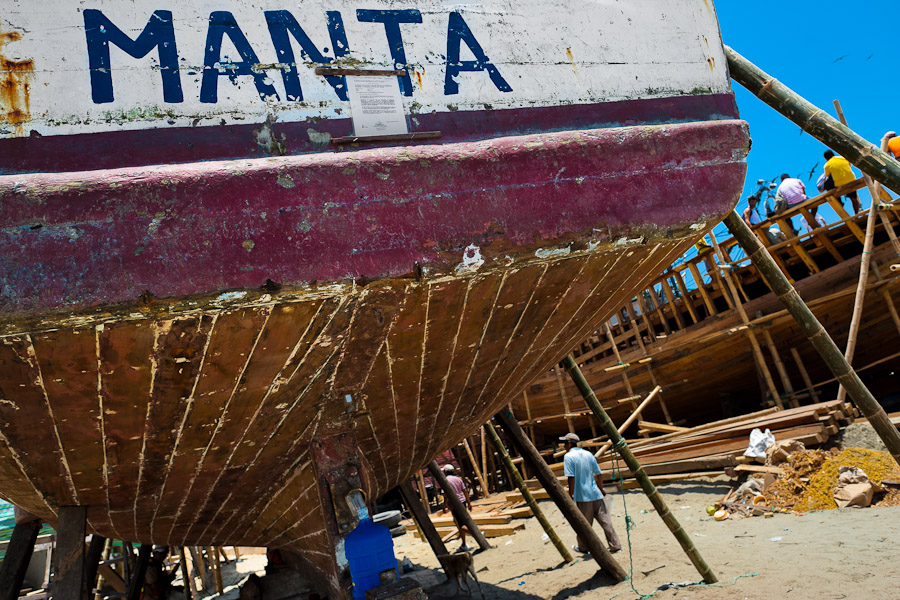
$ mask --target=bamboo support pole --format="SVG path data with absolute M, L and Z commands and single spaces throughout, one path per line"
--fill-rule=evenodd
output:
M 725 224 L 775 292 L 777 296 L 793 316 L 801 330 L 806 334 L 812 344 L 820 354 L 831 371 L 847 390 L 861 412 L 869 421 L 896 461 L 900 464 L 900 433 L 891 422 L 884 410 L 844 358 L 835 344 L 819 322 L 787 280 L 771 258 L 736 212 L 732 211 L 725 217 Z
M 535 472 L 537 478 L 580 539 L 585 542 L 591 555 L 605 573 L 618 582 L 624 581 L 627 576 L 626 572 L 614 559 L 568 493 L 561 485 L 555 474 L 546 463 L 541 455 L 524 434 L 511 412 L 505 409 L 498 413 L 495 417 L 503 427 L 512 443 L 517 447 L 524 460 L 528 461 Z
M 750 342 L 754 357 L 761 372 L 774 402 L 779 408 L 784 409 L 782 400 L 767 365 L 754 331 L 749 327 L 744 330 Z M 734 299 L 733 306 L 738 312 L 744 325 L 749 325 L 750 321 L 747 315 L 734 284 L 729 270 L 723 270 L 725 280 Z M 714 234 L 710 230 L 710 237 L 714 249 L 722 264 L 727 264 L 727 258 L 722 251 Z M 722 291 L 727 300 L 729 295 L 723 287 Z
M 663 499 L 615 426 L 602 407 L 574 360 L 569 354 L 563 363 L 580 392 L 614 445 L 635 478 L 639 483 L 653 506 L 707 584 L 717 583 L 718 579 L 697 550 L 688 534 L 682 527 Z
M 524 500 L 558 552 L 566 563 L 571 563 L 573 558 L 569 550 L 559 537 L 543 513 L 516 467 L 509 454 L 492 424 L 487 422 L 485 428 L 488 438 L 496 450 L 510 477 L 516 488 L 522 495 Z
M 793 408 L 799 407 L 799 403 L 793 390 L 793 386 L 791 382 L 787 371 L 781 358 L 770 332 L 767 328 L 762 328 L 762 334 L 765 342 L 769 350 L 785 391 L 785 395 L 790 399 L 790 406 Z
M 662 391 L 661 387 L 657 385 L 647 396 L 641 403 L 623 423 L 616 431 L 621 435 L 636 420 L 637 420 L 644 409 Z M 595 458 L 600 459 L 612 446 L 616 442 L 610 436 L 610 440 L 600 447 L 595 454 Z
M 802 130 L 836 151 L 864 173 L 881 182 L 896 193 L 900 193 L 900 162 L 896 161 L 823 111 L 817 108 L 774 78 L 767 74 L 727 45 L 725 49 L 731 77 L 759 98 L 799 126 Z
M 477 478 L 482 488 L 482 496 L 487 498 L 488 492 L 488 488 L 483 475 L 478 466 L 471 448 L 467 439 L 464 439 L 462 443 L 469 459 L 473 466 Z
M 815 389 L 814 389 L 812 381 L 806 369 L 796 348 L 791 347 L 790 350 L 798 370 L 804 383 L 804 384 L 809 391 L 812 402 L 817 404 L 819 401 L 819 396 Z
M 440 487 L 446 497 L 452 513 L 458 524 L 465 527 L 475 540 L 481 550 L 488 550 L 490 546 L 487 540 L 468 511 L 463 503 L 456 494 L 445 475 L 435 460 L 428 464 L 428 469 L 434 479 Z
M 877 187 L 868 176 L 864 174 L 864 179 L 872 200 L 867 217 L 866 231 L 863 251 L 860 260 L 860 268 L 859 277 L 844 356 L 848 364 L 852 364 L 865 298 L 865 291 L 868 278 L 869 264 L 871 259 L 877 210 L 877 205 L 880 193 Z M 847 123 L 840 105 L 839 101 L 835 100 L 834 105 L 842 123 L 846 127 Z M 846 391 L 841 384 L 838 391 L 837 399 L 843 402 L 846 398 Z M 882 140 L 882 151 L 887 151 L 887 140 Z

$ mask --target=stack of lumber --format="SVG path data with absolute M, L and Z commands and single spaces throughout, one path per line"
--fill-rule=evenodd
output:
M 509 514 L 482 514 L 472 513 L 473 518 L 481 531 L 488 538 L 509 535 L 524 528 L 524 523 L 512 523 L 513 516 Z M 431 519 L 437 531 L 442 538 L 456 532 L 457 528 L 451 516 L 447 515 L 432 515 Z M 421 539 L 421 534 L 414 522 L 410 521 L 406 523 L 407 530 L 412 532 Z
M 694 477 L 719 474 L 723 468 L 738 465 L 748 445 L 750 432 L 755 428 L 771 430 L 777 441 L 797 440 L 809 447 L 819 446 L 838 433 L 839 428 L 852 422 L 856 414 L 852 405 L 835 400 L 786 410 L 769 409 L 748 415 L 715 422 L 655 437 L 629 442 L 629 446 L 651 479 L 661 483 Z M 608 453 L 598 459 L 606 480 L 612 479 L 613 459 Z M 562 475 L 562 462 L 550 466 L 558 475 Z M 625 477 L 631 474 L 619 459 L 618 465 Z

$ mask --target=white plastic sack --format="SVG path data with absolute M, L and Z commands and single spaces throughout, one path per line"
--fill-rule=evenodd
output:
M 774 436 L 768 428 L 763 433 L 758 427 L 751 431 L 749 438 L 749 444 L 747 449 L 744 453 L 744 456 L 761 458 L 765 458 L 766 454 L 766 449 L 775 442 Z

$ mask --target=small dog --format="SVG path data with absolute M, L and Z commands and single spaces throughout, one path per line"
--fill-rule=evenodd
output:
M 462 585 L 464 586 L 469 596 L 473 595 L 468 583 L 468 575 L 470 575 L 477 585 L 482 599 L 485 598 L 484 594 L 476 575 L 472 554 L 467 552 L 460 552 L 453 554 L 441 555 L 437 557 L 446 570 L 449 578 L 453 578 L 456 583 L 456 593 L 460 593 Z

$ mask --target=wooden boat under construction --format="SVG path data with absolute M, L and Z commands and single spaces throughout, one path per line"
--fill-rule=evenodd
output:
M 272 0 L 207 12 L 208 2 L 152 11 L 125 0 L 98 0 L 89 11 L 64 2 L 16 3 L 0 17 L 5 82 L 0 155 L 0 496 L 53 524 L 62 506 L 85 506 L 90 532 L 134 542 L 174 545 L 263 545 L 287 550 L 332 589 L 345 589 L 347 576 L 336 549 L 356 522 L 345 495 L 359 487 L 372 499 L 391 489 L 490 417 L 612 314 L 733 207 L 743 182 L 749 140 L 746 124 L 737 118 L 714 10 L 706 0 L 503 5 L 502 10 L 462 11 L 452 3 L 428 2 L 407 10 L 367 9 L 307 1 L 297 13 Z M 369 69 L 396 79 L 410 117 L 410 134 L 353 138 L 344 77 Z
M 575 345 L 574 356 L 600 399 L 617 422 L 623 422 L 642 397 L 661 385 L 660 402 L 649 404 L 629 433 L 675 432 L 674 425 L 695 425 L 756 410 L 762 405 L 795 406 L 834 398 L 839 388 L 830 371 L 732 238 L 718 241 L 723 253 L 720 258 L 711 250 L 675 263 L 615 312 L 615 316 Z M 861 179 L 840 189 L 822 194 L 756 226 L 754 230 L 839 347 L 846 345 L 859 273 L 867 210 L 851 217 L 839 201 L 839 195 L 865 187 Z M 900 300 L 900 279 L 888 268 L 900 255 L 896 234 L 900 221 L 895 211 L 878 211 L 870 271 L 853 365 L 868 388 L 890 409 L 896 405 L 896 374 L 900 352 L 900 320 L 895 306 Z M 571 430 L 587 431 L 591 427 L 589 411 L 575 389 L 555 367 L 526 386 L 514 404 L 516 416 L 536 434 L 552 436 Z M 811 212 L 829 205 L 837 216 L 830 223 L 773 244 L 764 233 L 773 222 L 784 232 L 790 232 L 788 220 L 798 227 L 801 216 L 814 223 Z M 739 297 L 735 298 L 719 268 L 724 260 Z M 762 352 L 755 354 L 749 336 L 753 334 Z M 748 318 L 741 317 L 737 302 Z

